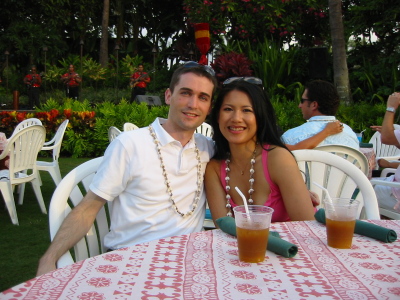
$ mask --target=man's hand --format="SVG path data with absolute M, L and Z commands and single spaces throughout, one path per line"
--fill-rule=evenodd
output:
M 39 276 L 47 273 L 56 269 L 56 265 L 55 262 L 50 262 L 46 261 L 45 257 L 42 257 L 42 259 L 40 259 L 38 269 L 36 275 L 37 276 Z
M 371 129 L 375 131 L 381 132 L 382 126 L 374 125 L 373 125 L 369 127 L 371 128 Z

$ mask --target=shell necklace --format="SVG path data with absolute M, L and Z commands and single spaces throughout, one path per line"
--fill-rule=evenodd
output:
M 231 197 L 229 194 L 230 188 L 229 181 L 230 179 L 229 174 L 230 170 L 229 166 L 230 160 L 230 153 L 228 153 L 228 157 L 225 161 L 226 165 L 225 171 L 226 169 L 225 186 L 226 198 L 227 202 L 226 206 L 228 210 L 227 216 L 232 216 L 231 207 L 230 201 Z M 254 184 L 254 168 L 256 153 L 258 143 L 257 142 L 251 158 L 250 161 L 250 177 L 249 181 L 250 185 L 250 189 L 248 191 L 249 195 L 248 204 L 253 204 L 253 201 L 252 196 L 254 192 L 253 186 Z
M 160 164 L 164 178 L 164 181 L 167 188 L 167 192 L 169 196 L 169 200 L 172 202 L 172 206 L 179 215 L 184 218 L 193 214 L 194 210 L 197 208 L 198 202 L 200 199 L 200 195 L 202 184 L 201 163 L 199 151 L 196 141 L 194 141 L 195 146 L 194 150 L 196 154 L 197 164 L 197 189 L 195 193 L 194 202 L 190 211 L 183 213 L 179 210 L 175 202 L 172 190 L 170 184 L 161 152 L 159 141 L 151 125 L 149 127 L 150 134 L 153 138 L 155 144 L 159 159 L 161 164 Z

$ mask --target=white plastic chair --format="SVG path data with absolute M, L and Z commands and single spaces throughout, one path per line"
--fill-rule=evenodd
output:
M 393 145 L 389 145 L 381 143 L 381 133 L 377 131 L 374 134 L 371 138 L 369 142 L 369 143 L 373 144 L 373 147 L 376 155 L 376 159 L 377 161 L 382 158 L 389 161 L 394 160 L 399 160 L 400 158 L 400 149 Z M 396 124 L 394 124 L 394 128 L 396 129 L 400 129 L 400 125 Z M 379 169 L 379 165 L 377 163 L 376 165 L 376 169 Z
M 112 142 L 121 132 L 118 128 L 114 126 L 110 126 L 108 130 L 108 136 L 109 142 Z
M 313 148 L 316 150 L 325 151 L 339 156 L 345 159 L 355 165 L 368 177 L 369 173 L 369 165 L 368 160 L 364 154 L 358 150 L 354 148 L 348 146 L 342 145 L 324 145 Z
M 208 137 L 212 137 L 213 135 L 213 131 L 212 126 L 207 123 L 203 122 L 200 126 L 196 128 L 195 132 L 198 133 L 202 134 Z
M 139 129 L 139 127 L 132 123 L 128 122 L 127 122 L 125 123 L 124 123 L 123 127 L 123 131 L 129 131 Z
M 61 178 L 61 174 L 58 161 L 62 143 L 66 128 L 67 128 L 69 121 L 67 118 L 59 127 L 54 137 L 49 141 L 45 142 L 41 150 L 48 151 L 52 150 L 53 161 L 49 162 L 43 161 L 36 161 L 38 171 L 45 171 L 49 172 L 52 178 L 56 185 L 60 184 Z
M 53 194 L 50 204 L 49 211 L 49 219 L 50 237 L 52 241 L 65 218 L 74 207 L 79 204 L 89 188 L 89 186 L 103 158 L 99 157 L 88 161 L 80 165 L 71 171 L 63 178 Z M 73 247 L 75 260 L 69 250 L 61 256 L 57 263 L 57 267 L 60 268 L 73 263 L 105 252 L 107 249 L 104 248 L 103 241 L 105 234 L 109 232 L 109 223 L 107 217 L 107 203 L 99 212 L 93 225 L 84 238 L 83 238 Z
M 381 207 L 379 207 L 380 214 L 394 220 L 400 220 L 400 212 L 398 212 L 393 209 L 393 210 Z M 396 188 L 400 188 L 400 182 L 394 182 L 384 181 L 378 178 L 372 178 L 370 181 L 373 186 L 380 185 L 387 186 L 391 188 L 393 187 Z M 395 173 L 397 169 L 391 168 L 387 168 L 383 169 L 380 176 L 382 177 L 386 177 L 387 176 L 391 173 Z M 379 197 L 378 199 L 378 207 L 379 205 Z
M 347 198 L 352 198 L 360 201 L 361 205 L 359 212 L 360 218 L 375 219 L 380 219 L 378 204 L 375 192 L 369 180 L 361 170 L 351 163 L 336 155 L 324 151 L 314 150 L 296 150 L 292 152 L 296 159 L 300 170 L 305 174 L 307 181 L 308 188 L 312 191 L 317 193 L 321 201 L 325 192 L 313 184 L 313 181 L 326 188 L 332 198 L 342 197 Z
M 35 118 L 30 118 L 25 120 L 24 120 L 19 123 L 15 128 L 10 138 L 15 134 L 21 130 L 27 127 L 34 125 L 42 125 L 42 123 L 39 119 Z
M 46 133 L 44 127 L 40 125 L 33 125 L 22 129 L 16 133 L 9 139 L 5 149 L 0 156 L 0 160 L 9 155 L 9 170 L 0 170 L 0 188 L 13 224 L 19 225 L 13 193 L 14 186 L 24 184 L 30 181 L 42 212 L 46 214 L 47 213 L 40 187 L 40 182 L 38 178 L 38 172 L 36 166 L 36 162 L 38 154 L 44 142 Z M 24 189 L 22 189 L 19 195 L 19 203 L 23 203 Z

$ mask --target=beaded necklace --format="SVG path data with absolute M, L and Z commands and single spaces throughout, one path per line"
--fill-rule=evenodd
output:
M 229 166 L 230 160 L 230 153 L 228 153 L 228 157 L 225 161 L 226 165 L 225 171 L 226 169 L 225 186 L 226 198 L 227 202 L 226 206 L 228 210 L 227 216 L 232 216 L 231 207 L 230 201 L 231 197 L 229 194 L 230 188 L 229 181 L 230 179 L 229 174 L 230 170 Z M 254 192 L 253 186 L 254 184 L 254 167 L 256 154 L 257 146 L 257 142 L 251 158 L 250 161 L 250 177 L 249 181 L 250 185 L 250 189 L 248 191 L 249 195 L 248 204 L 253 204 L 253 201 L 252 196 Z
M 200 195 L 202 184 L 201 167 L 201 163 L 199 151 L 196 141 L 194 141 L 195 146 L 194 150 L 196 154 L 197 164 L 197 189 L 195 193 L 194 202 L 190 211 L 183 213 L 179 210 L 175 202 L 172 190 L 170 184 L 161 152 L 161 147 L 160 149 L 159 141 L 151 125 L 149 127 L 150 134 L 153 138 L 161 165 L 160 164 L 164 178 L 164 181 L 167 188 L 167 192 L 169 196 L 169 200 L 172 202 L 172 206 L 176 212 L 184 218 L 191 215 L 197 207 L 199 199 L 200 199 Z

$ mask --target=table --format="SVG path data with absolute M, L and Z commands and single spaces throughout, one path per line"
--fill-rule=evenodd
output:
M 368 178 L 371 179 L 372 177 L 372 171 L 375 170 L 377 162 L 376 161 L 376 155 L 374 150 L 371 146 L 371 148 L 360 148 L 360 150 L 366 157 L 368 161 L 369 167 L 369 171 Z
M 0 299 L 91 299 L 95 300 L 116 299 L 194 299 L 201 300 L 210 299 L 347 299 L 400 299 L 400 240 L 387 244 L 355 234 L 352 249 L 341 250 L 327 247 L 325 226 L 315 221 L 297 222 L 275 223 L 272 228 L 280 233 L 283 238 L 299 246 L 299 251 L 294 258 L 284 258 L 268 251 L 266 261 L 257 264 L 243 263 L 238 260 L 236 238 L 224 233 L 220 230 L 213 230 L 158 240 L 103 254 L 48 273 L 16 286 L 0 294 Z M 400 235 L 400 221 L 388 220 L 375 220 L 370 222 L 393 229 Z

